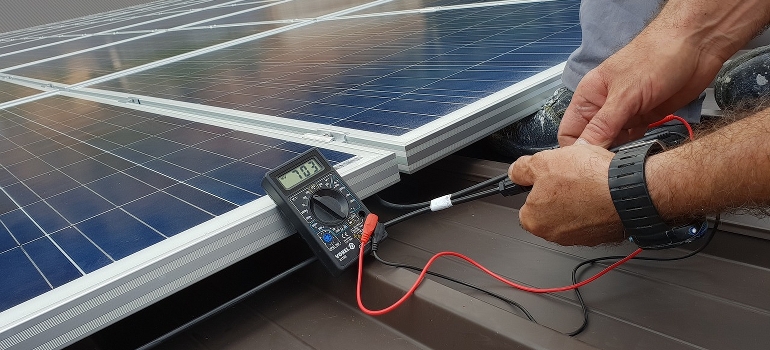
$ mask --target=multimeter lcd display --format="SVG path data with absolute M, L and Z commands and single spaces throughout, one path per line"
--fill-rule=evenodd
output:
M 279 176 L 278 181 L 285 190 L 289 190 L 316 174 L 320 173 L 326 168 L 317 161 L 317 159 L 313 157 L 304 163 L 293 169 Z

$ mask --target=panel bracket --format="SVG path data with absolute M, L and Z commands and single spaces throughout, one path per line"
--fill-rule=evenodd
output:
M 336 131 L 319 129 L 313 132 L 303 134 L 302 137 L 305 138 L 323 142 L 327 143 L 336 141 L 342 143 L 347 143 L 347 133 Z

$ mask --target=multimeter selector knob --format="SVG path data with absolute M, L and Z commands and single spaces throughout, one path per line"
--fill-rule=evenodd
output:
M 343 194 L 338 191 L 330 189 L 321 189 L 313 194 L 310 200 L 310 208 L 314 216 L 320 221 L 326 224 L 335 225 L 342 223 L 347 218 L 349 210 L 349 206 L 347 200 Z

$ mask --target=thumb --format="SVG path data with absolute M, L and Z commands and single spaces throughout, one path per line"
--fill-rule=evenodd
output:
M 521 186 L 530 186 L 534 185 L 535 178 L 535 174 L 531 166 L 532 156 L 521 156 L 509 166 L 508 175 L 512 182 Z

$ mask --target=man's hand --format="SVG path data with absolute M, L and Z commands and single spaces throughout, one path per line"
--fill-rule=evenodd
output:
M 607 148 L 641 137 L 647 129 L 647 125 L 660 119 L 693 100 L 708 86 L 724 62 L 764 26 L 770 17 L 770 6 L 760 1 L 736 0 L 711 0 L 707 1 L 671 0 L 654 20 L 631 42 L 585 76 L 578 86 L 561 123 L 558 138 L 561 146 L 573 145 L 580 137 L 587 143 Z
M 509 167 L 509 176 L 514 183 L 524 186 L 533 186 L 524 205 L 519 212 L 520 223 L 524 229 L 547 240 L 564 245 L 584 245 L 593 246 L 603 243 L 620 241 L 624 238 L 622 226 L 609 193 L 608 178 L 609 164 L 614 154 L 600 147 L 588 145 L 577 145 L 558 149 L 543 151 L 531 156 L 522 156 Z
M 647 130 L 647 125 L 659 120 L 693 100 L 705 89 L 721 67 L 722 58 L 706 54 L 686 43 L 659 45 L 662 38 L 647 38 L 643 40 L 636 40 L 586 75 L 579 84 L 561 123 L 558 136 L 561 146 L 571 145 L 580 137 L 588 143 L 606 148 L 640 138 Z

